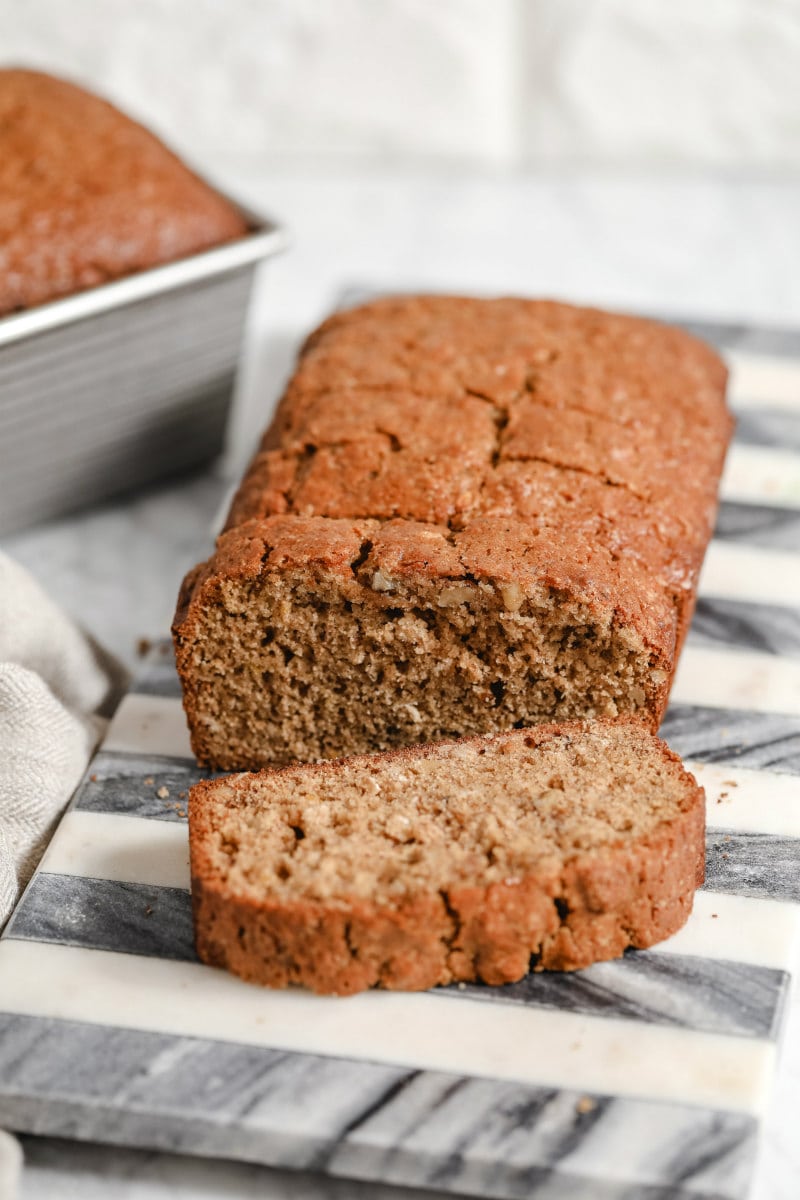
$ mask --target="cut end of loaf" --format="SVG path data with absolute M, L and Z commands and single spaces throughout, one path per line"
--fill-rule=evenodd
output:
M 288 561 L 284 540 L 289 520 L 251 523 L 252 568 L 231 575 L 223 559 L 213 560 L 203 578 L 192 582 L 189 603 L 176 621 L 176 649 L 195 751 L 202 764 L 232 770 L 314 760 L 525 727 L 546 721 L 638 715 L 656 729 L 666 700 L 675 634 L 668 625 L 656 644 L 642 636 L 641 627 L 587 586 L 580 592 L 543 569 L 523 580 L 465 570 L 437 575 L 437 532 L 427 544 L 431 561 L 410 568 L 390 558 L 377 530 L 367 540 L 348 524 L 320 519 L 293 522 L 329 554 L 327 562 Z M 341 563 L 334 562 L 332 538 L 349 532 L 352 542 Z M 241 547 L 240 531 L 225 536 Z
M 470 978 L 501 985 L 533 969 L 575 969 L 650 944 L 674 932 L 686 920 L 703 862 L 703 793 L 677 759 L 636 720 L 548 726 L 504 735 L 233 777 L 200 784 L 192 792 L 190 810 L 193 887 L 198 950 L 203 960 L 273 987 L 299 983 L 318 991 L 345 993 L 373 986 L 417 989 Z
M 214 558 L 190 577 L 175 624 L 176 654 L 194 748 L 202 764 L 232 769 L 315 759 L 563 720 L 635 714 L 657 729 L 692 613 L 700 565 L 713 526 L 718 480 L 732 426 L 724 398 L 726 369 L 718 355 L 685 333 L 654 322 L 547 301 L 403 295 L 335 314 L 307 340 L 279 408 L 238 490 Z

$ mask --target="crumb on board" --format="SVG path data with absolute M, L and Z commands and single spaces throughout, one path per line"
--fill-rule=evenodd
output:
M 181 791 L 178 793 L 179 799 L 185 799 L 187 795 L 187 791 Z
M 143 782 L 145 786 L 154 786 L 155 781 L 152 775 L 144 778 Z
M 162 785 L 157 790 L 156 794 L 159 799 L 166 799 L 170 796 L 169 790 L 166 786 Z
M 718 914 L 716 913 L 712 913 L 711 916 L 712 919 L 716 919 L 718 918 Z
M 729 793 L 725 791 L 722 791 L 717 798 L 717 803 L 720 803 L 729 796 Z
M 588 1096 L 582 1096 L 577 1102 L 575 1107 L 577 1112 L 582 1115 L 593 1111 L 596 1107 L 596 1101 Z
M 141 637 L 137 639 L 136 647 L 137 655 L 140 657 L 144 657 L 149 654 L 152 648 L 152 644 L 151 640 L 145 637 Z
M 145 917 L 149 917 L 152 915 L 153 909 L 149 904 L 145 906 L 144 913 Z
M 90 780 L 92 783 L 96 783 L 98 781 L 98 777 L 96 773 L 92 773 L 90 776 Z
M 730 787 L 738 787 L 737 781 L 733 780 L 723 780 L 723 786 Z

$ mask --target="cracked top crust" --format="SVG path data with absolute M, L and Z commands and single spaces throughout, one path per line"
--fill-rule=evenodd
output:
M 216 555 L 189 583 L 205 588 L 291 566 L 337 574 L 351 587 L 366 583 L 389 594 L 398 579 L 468 579 L 478 585 L 563 588 L 633 625 L 664 661 L 671 661 L 713 524 L 718 480 L 733 423 L 724 403 L 726 369 L 714 351 L 685 333 L 655 322 L 547 301 L 420 296 L 383 299 L 331 317 L 306 341 L 293 379 L 234 500 Z
M 713 350 L 686 334 L 655 322 L 542 301 L 413 297 L 379 301 L 331 318 L 307 341 L 292 381 L 230 512 L 229 529 L 247 519 L 291 512 L 303 516 L 431 521 L 457 529 L 486 514 L 498 477 L 510 463 L 539 464 L 625 490 L 646 508 L 670 514 L 679 495 L 685 528 L 680 537 L 706 537 L 720 468 L 732 424 L 724 403 L 726 368 Z
M 0 316 L 53 300 L 246 234 L 247 225 L 236 209 L 194 174 L 154 136 L 106 102 L 65 81 L 32 70 L 0 69 Z

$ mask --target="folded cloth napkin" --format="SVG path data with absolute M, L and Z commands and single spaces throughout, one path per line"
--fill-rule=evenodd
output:
M 125 671 L 53 604 L 27 572 L 0 551 L 0 929 L 4 924 L 43 852 L 55 823 L 77 784 L 103 729 L 105 717 L 112 709 L 125 683 Z M 21 1150 L 15 1139 L 0 1131 L 0 1200 L 14 1197 L 20 1172 Z
M 77 784 L 103 728 L 104 720 L 125 681 L 122 669 L 54 605 L 25 570 L 0 551 L 0 929 L 4 925 L 19 894 L 39 860 L 58 817 Z

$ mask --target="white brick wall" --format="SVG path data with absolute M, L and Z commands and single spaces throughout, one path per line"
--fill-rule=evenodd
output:
M 151 123 L 199 160 L 231 156 L 329 156 L 480 161 L 491 164 L 586 161 L 800 168 L 800 0 L 135 0 L 0 0 L 0 61 L 28 62 L 82 79 Z
M 796 0 L 529 0 L 523 0 L 525 81 L 522 99 L 524 152 L 539 160 L 590 159 L 616 162 L 691 163 L 731 167 L 752 166 L 800 167 L 800 3 Z
M 322 155 L 441 156 L 506 161 L 512 153 L 510 0 L 134 0 L 0 0 L 0 58 L 30 62 L 84 79 L 198 153 Z

